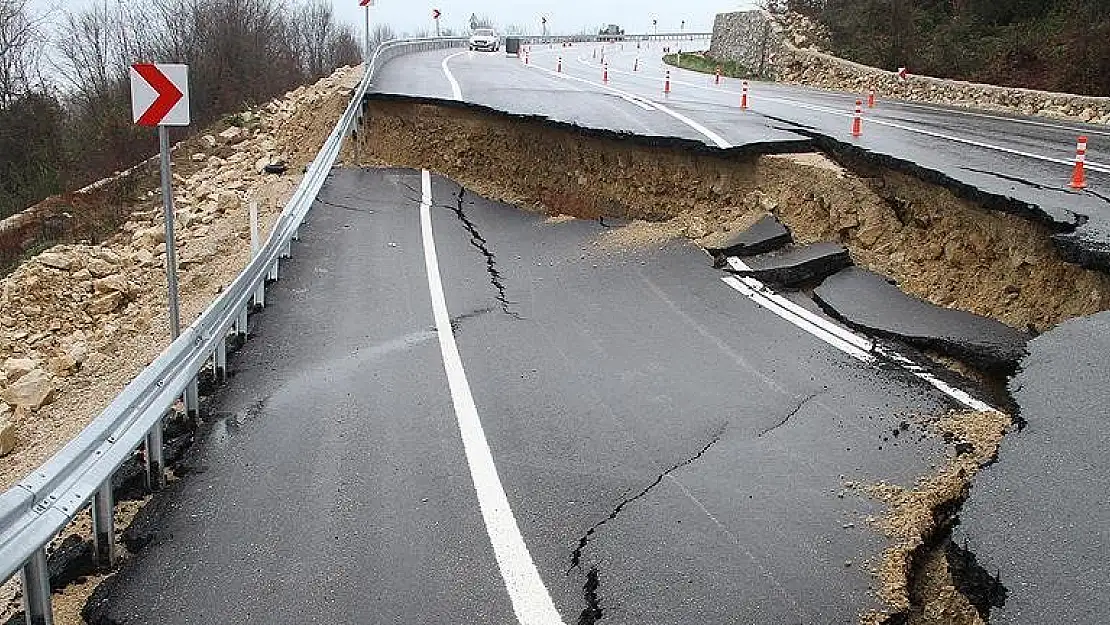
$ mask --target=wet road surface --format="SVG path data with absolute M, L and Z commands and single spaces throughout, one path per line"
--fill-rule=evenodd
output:
M 466 622 L 470 623 L 577 622 L 585 615 L 610 623 L 851 623 L 878 603 L 869 570 L 889 543 L 864 521 L 882 508 L 843 482 L 909 484 L 945 458 L 942 444 L 919 433 L 890 440 L 888 433 L 916 415 L 937 415 L 953 404 L 911 376 L 858 361 L 792 326 L 727 286 L 705 252 L 682 240 L 629 249 L 606 239 L 611 230 L 593 221 L 557 221 L 480 198 L 445 179 L 432 177 L 428 227 L 421 225 L 422 175 L 415 170 L 334 170 L 261 314 L 252 317 L 252 337 L 229 365 L 234 375 L 210 407 L 226 419 L 200 447 L 169 496 L 157 538 L 119 573 L 105 614 L 120 623 Z M 512 518 L 556 616 L 529 617 L 518 581 L 504 574 L 518 565 L 497 549 L 505 535 L 479 502 L 488 483 L 475 469 L 474 440 L 445 343 L 451 336 Z M 450 333 L 437 326 L 433 301 L 438 291 L 450 314 Z M 426 263 L 430 245 L 437 256 L 443 290 L 437 291 Z

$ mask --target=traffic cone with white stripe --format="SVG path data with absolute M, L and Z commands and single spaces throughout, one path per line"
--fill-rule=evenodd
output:
M 857 100 L 856 105 L 856 111 L 853 120 L 851 133 L 853 137 L 858 137 L 862 136 L 862 101 Z
M 1087 136 L 1080 136 L 1078 139 L 1076 156 L 1072 179 L 1069 185 L 1072 189 L 1080 190 L 1088 187 L 1085 176 L 1085 167 L 1087 147 Z
M 670 70 L 666 70 L 666 74 L 664 86 L 664 94 L 668 94 L 671 92 L 670 81 Z
M 876 104 L 876 92 L 874 87 L 869 89 L 868 100 L 868 108 L 875 108 Z
M 716 68 L 715 83 L 716 85 L 720 85 L 721 81 L 721 73 L 722 69 L 720 65 L 719 64 Z
M 748 96 L 749 86 L 748 81 L 743 81 L 741 98 L 740 107 L 743 111 L 748 109 Z

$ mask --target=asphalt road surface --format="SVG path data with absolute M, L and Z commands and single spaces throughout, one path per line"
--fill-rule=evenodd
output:
M 862 94 L 837 93 L 796 86 L 751 81 L 748 112 L 740 110 L 741 80 L 727 79 L 717 86 L 712 76 L 663 65 L 661 47 L 676 43 L 624 44 L 562 46 L 533 46 L 527 63 L 504 54 L 446 50 L 402 56 L 384 67 L 374 87 L 379 92 L 463 100 L 515 113 L 536 114 L 585 126 L 698 140 L 721 147 L 816 136 L 856 147 L 882 161 L 899 162 L 974 192 L 988 195 L 1010 211 L 1034 215 L 1058 229 L 1080 228 L 1060 237 L 1065 249 L 1077 262 L 1110 268 L 1110 131 L 1105 127 L 878 99 L 878 107 L 865 112 L 863 137 L 854 138 L 849 134 L 856 101 Z M 1088 135 L 1088 190 L 1077 194 L 1069 189 L 1078 135 Z M 671 73 L 671 93 L 664 94 L 665 72 Z M 608 82 L 603 82 L 602 55 L 608 68 Z
M 234 376 L 212 401 L 220 420 L 166 500 L 157 538 L 119 573 L 105 615 L 119 623 L 577 623 L 600 617 L 603 623 L 855 623 L 862 612 L 878 606 L 869 569 L 889 543 L 864 521 L 883 512 L 878 504 L 843 482 L 909 484 L 943 460 L 945 448 L 914 425 L 900 437 L 890 436 L 915 415 L 934 415 L 953 406 L 947 397 L 899 370 L 868 365 L 801 331 L 727 286 L 704 252 L 684 240 L 629 249 L 610 241 L 611 229 L 595 221 L 557 221 L 480 198 L 434 176 L 426 190 L 418 170 L 336 170 L 332 173 L 263 312 L 252 317 L 252 338 L 230 364 Z
M 103 615 L 119 623 L 559 623 L 855 623 L 863 612 L 879 606 L 871 569 L 890 542 L 865 521 L 883 509 L 844 482 L 909 484 L 943 461 L 947 450 L 915 420 L 956 406 L 945 394 L 894 367 L 877 367 L 799 329 L 723 282 L 705 253 L 685 241 L 626 247 L 601 222 L 560 221 L 481 199 L 450 181 L 410 170 L 334 170 L 264 311 L 252 318 L 252 338 L 230 364 L 235 375 L 211 402 L 218 420 L 165 501 L 158 536 L 118 574 Z M 885 101 L 867 115 L 864 138 L 847 136 L 855 95 L 752 82 L 750 111 L 738 110 L 739 83 L 672 69 L 672 93 L 663 95 L 660 49 L 607 48 L 608 84 L 591 46 L 532 49 L 528 63 L 502 55 L 449 51 L 404 56 L 386 65 L 376 85 L 377 91 L 466 101 L 598 128 L 692 139 L 723 147 L 820 136 L 920 166 L 991 195 L 1015 198 L 1062 224 L 1091 219 L 1077 232 L 1085 251 L 1098 256 L 1110 176 L 1106 129 Z M 1091 192 L 1064 191 L 1077 133 L 1091 136 Z

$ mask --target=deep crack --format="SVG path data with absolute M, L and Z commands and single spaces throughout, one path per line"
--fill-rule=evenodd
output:
M 688 465 L 701 458 L 723 436 L 728 424 L 724 423 L 710 441 L 693 456 L 671 467 L 657 476 L 653 482 L 637 494 L 620 502 L 607 517 L 590 527 L 580 538 L 577 546 L 571 554 L 571 566 L 567 573 L 579 567 L 582 552 L 589 543 L 590 538 L 599 528 L 617 517 L 627 505 L 645 496 L 653 489 L 667 476 L 678 469 Z
M 470 235 L 470 243 L 485 259 L 487 271 L 490 277 L 490 283 L 497 293 L 495 297 L 499 303 L 503 313 L 517 319 L 523 318 L 510 307 L 516 303 L 507 299 L 506 291 L 501 274 L 497 267 L 496 258 L 488 246 L 488 242 L 479 232 L 476 226 L 466 215 L 463 207 L 466 189 L 460 186 L 456 206 L 445 206 L 453 211 Z
M 771 432 L 785 425 L 795 416 L 800 412 L 802 408 L 819 395 L 821 393 L 814 392 L 800 400 L 788 413 L 782 420 L 773 426 L 765 429 L 758 434 L 757 438 L 762 437 Z
M 579 615 L 577 625 L 593 625 L 603 617 L 603 612 L 600 606 L 600 600 L 598 594 L 599 584 L 599 576 L 597 567 L 592 567 L 587 574 L 586 582 L 583 586 L 583 593 L 586 604 L 586 606 Z

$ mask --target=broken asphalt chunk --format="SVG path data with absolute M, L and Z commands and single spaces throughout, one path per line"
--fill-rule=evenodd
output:
M 739 269 L 735 267 L 731 270 L 740 275 L 753 277 L 762 281 L 790 287 L 796 287 L 820 280 L 852 264 L 848 251 L 842 245 L 831 243 L 819 243 L 811 245 L 798 246 L 745 258 L 742 262 L 748 269 Z

